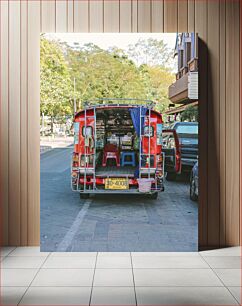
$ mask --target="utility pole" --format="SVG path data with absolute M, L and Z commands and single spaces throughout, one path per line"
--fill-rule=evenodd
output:
M 44 136 L 44 112 L 42 112 L 42 136 Z
M 76 105 L 76 80 L 74 77 L 74 117 L 75 115 L 77 110 Z

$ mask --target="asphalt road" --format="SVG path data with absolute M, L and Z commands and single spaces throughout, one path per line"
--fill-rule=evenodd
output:
M 70 169 L 72 148 L 57 148 L 41 155 L 41 251 L 109 251 L 113 252 L 132 251 L 148 252 L 171 251 L 197 251 L 198 243 L 198 204 L 189 200 L 189 186 L 186 179 L 181 178 L 176 182 L 165 182 L 165 191 L 159 194 L 158 200 L 152 200 L 140 195 L 101 195 L 93 196 L 87 200 L 80 200 L 78 193 L 72 192 L 70 184 Z

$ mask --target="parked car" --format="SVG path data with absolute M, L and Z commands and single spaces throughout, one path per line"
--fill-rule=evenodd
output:
M 193 167 L 191 171 L 190 180 L 190 199 L 194 201 L 197 201 L 198 199 L 198 160 Z
M 163 129 L 162 135 L 163 137 L 163 151 L 165 155 L 165 165 L 166 179 L 167 181 L 171 181 L 175 180 L 176 176 L 176 175 L 181 173 L 181 151 L 179 143 L 179 139 L 175 129 Z
M 197 161 L 198 157 L 198 122 L 174 122 L 169 128 L 175 130 L 178 136 L 181 150 L 181 158 L 182 172 L 190 172 L 192 168 Z M 173 180 L 176 178 L 174 174 L 170 175 L 167 171 L 167 176 Z M 167 138 L 163 141 L 168 142 L 171 140 Z

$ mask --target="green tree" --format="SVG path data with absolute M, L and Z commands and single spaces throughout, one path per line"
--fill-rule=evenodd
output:
M 40 46 L 40 112 L 51 117 L 51 131 L 53 134 L 53 126 L 54 120 L 57 116 L 61 116 L 65 115 L 72 114 L 72 106 L 71 102 L 72 98 L 72 94 L 71 81 L 67 63 L 64 57 L 62 48 L 61 48 L 60 44 L 54 41 L 50 41 L 43 37 L 41 37 Z
M 187 121 L 191 122 L 194 121 L 198 121 L 198 108 L 197 106 L 193 106 L 191 105 L 187 107 L 181 114 L 181 121 Z
M 99 98 L 126 98 L 149 99 L 153 100 L 157 102 L 156 109 L 162 112 L 166 108 L 169 103 L 167 95 L 169 85 L 174 82 L 174 74 L 168 66 L 168 60 L 171 56 L 170 52 L 162 41 L 152 39 L 144 40 L 140 40 L 126 51 L 116 47 L 111 47 L 106 51 L 91 43 L 81 46 L 77 43 L 71 47 L 64 43 L 48 40 L 42 37 L 41 42 L 41 111 L 54 118 L 58 115 L 72 113 L 74 96 L 73 93 L 73 85 L 74 77 L 76 80 L 76 97 L 78 109 L 82 108 L 83 101 Z M 140 57 L 143 62 L 142 66 L 135 62 L 135 56 Z
M 86 45 L 78 51 L 76 50 L 68 50 L 67 55 L 67 61 L 68 61 L 72 77 L 76 79 L 77 99 L 81 102 L 87 100 L 98 98 L 112 97 L 117 98 L 125 98 L 127 97 L 132 98 L 145 97 L 146 91 L 142 78 L 142 76 L 133 62 L 127 57 L 122 50 L 114 49 L 110 49 L 109 51 L 103 50 L 94 45 L 88 45 L 88 49 Z
M 152 38 L 148 38 L 150 39 L 139 39 L 137 43 L 130 45 L 129 46 L 127 53 L 129 57 L 130 58 L 134 60 L 138 66 L 145 64 L 151 66 L 159 66 L 171 68 L 172 64 L 171 60 L 173 56 L 173 52 L 169 50 L 167 46 L 164 42 L 163 40 L 159 40 Z
M 146 90 L 146 95 L 147 99 L 150 99 L 156 101 L 156 110 L 163 112 L 168 106 L 170 102 L 168 98 L 168 87 L 174 82 L 175 78 L 173 73 L 169 72 L 170 71 L 166 68 L 158 66 L 154 66 L 142 65 L 140 68 L 145 84 Z

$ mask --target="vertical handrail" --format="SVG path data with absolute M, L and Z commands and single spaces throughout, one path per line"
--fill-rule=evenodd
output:
M 149 160 L 149 164 L 148 175 L 149 180 L 150 178 L 150 155 L 151 157 L 150 152 L 150 143 L 151 139 L 150 135 L 151 131 L 150 130 L 151 127 L 150 122 L 151 110 L 149 107 L 149 116 L 148 114 L 149 126 L 148 124 L 149 128 L 149 142 L 148 146 L 149 150 L 148 152 Z
M 93 152 L 94 150 L 93 163 L 93 190 L 96 189 L 96 178 L 95 174 L 96 160 L 96 109 L 94 106 L 94 136 L 93 134 L 94 138 L 94 148 Z
M 141 107 L 139 108 L 140 110 L 140 119 L 139 117 L 140 121 L 140 128 L 139 143 L 140 141 L 139 146 L 139 178 L 141 178 L 141 161 L 142 155 L 141 150 L 142 146 L 142 142 L 141 138 L 142 140 L 142 136 L 141 129 L 142 131 L 141 122 L 142 124 L 141 115 Z
M 86 131 L 87 125 L 86 127 L 87 122 L 86 113 L 86 109 L 85 107 L 84 117 L 85 115 L 84 120 L 84 193 L 86 190 L 86 169 L 87 171 L 86 166 L 87 161 L 86 142 L 85 144 L 86 140 Z

